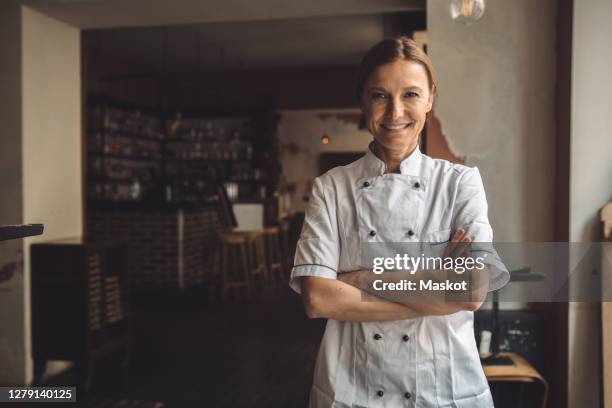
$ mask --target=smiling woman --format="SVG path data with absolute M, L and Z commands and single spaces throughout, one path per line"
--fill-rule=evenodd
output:
M 374 152 L 388 164 L 390 172 L 399 173 L 399 163 L 416 147 L 427 117 L 432 108 L 436 87 L 432 68 L 428 58 L 413 41 L 404 37 L 383 42 L 374 47 L 364 58 L 358 76 L 358 94 L 361 107 L 367 119 L 366 126 L 375 139 Z
M 433 96 L 428 85 L 428 80 L 425 68 L 419 62 L 401 60 L 379 66 L 370 76 L 366 83 L 362 98 L 362 107 L 367 119 L 366 126 L 375 139 L 375 153 L 388 164 L 390 172 L 398 173 L 400 161 L 417 146 L 420 134 L 425 124 L 426 114 L 432 109 Z
M 486 257 L 487 268 L 477 297 L 455 302 L 454 292 L 464 290 L 465 285 L 435 285 L 430 279 L 444 270 L 422 270 L 424 288 L 406 283 L 390 290 L 419 289 L 439 292 L 438 300 L 422 301 L 412 296 L 401 302 L 392 301 L 363 283 L 374 277 L 371 265 L 362 265 L 360 256 L 366 247 L 395 243 L 408 243 L 448 241 L 452 243 L 492 242 L 492 232 L 487 215 L 488 207 L 480 174 L 477 169 L 430 158 L 420 152 L 418 142 L 435 97 L 436 87 L 429 60 L 415 42 L 405 37 L 387 39 L 376 45 L 363 58 L 358 77 L 359 99 L 366 125 L 373 138 L 366 155 L 349 165 L 334 168 L 315 180 L 296 254 L 290 286 L 302 295 L 306 313 L 311 318 L 327 318 L 327 326 L 318 356 L 310 399 L 310 408 L 323 408 L 425 406 L 451 406 L 459 408 L 490 408 L 493 402 L 479 359 L 473 332 L 473 311 L 480 307 L 487 290 L 497 290 L 508 281 L 509 273 L 494 252 Z M 396 271 L 391 274 L 398 283 L 409 279 L 409 272 Z M 479 276 L 476 270 L 465 269 L 465 281 Z M 374 296 L 376 301 L 363 301 L 365 292 Z

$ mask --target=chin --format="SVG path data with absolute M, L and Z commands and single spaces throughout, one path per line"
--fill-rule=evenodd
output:
M 392 133 L 386 132 L 382 134 L 377 134 L 374 138 L 378 144 L 387 149 L 394 150 L 401 150 L 409 148 L 418 144 L 418 135 L 407 134 L 397 133 Z

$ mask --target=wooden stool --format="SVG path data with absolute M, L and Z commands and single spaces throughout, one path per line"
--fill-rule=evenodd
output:
M 247 238 L 249 268 L 251 275 L 260 277 L 263 282 L 267 282 L 269 279 L 269 271 L 263 239 L 263 230 L 251 230 L 253 231 L 233 232 L 236 234 L 242 234 Z
M 283 259 L 280 247 L 279 234 L 279 227 L 266 227 L 263 232 L 265 237 L 265 243 L 266 253 L 271 282 L 275 284 L 277 276 L 282 281 L 285 279 L 283 271 Z
M 283 263 L 283 268 L 291 271 L 293 264 L 295 252 L 295 248 L 293 248 L 290 226 L 290 222 L 287 220 L 280 220 L 279 231 L 280 239 L 280 247 Z
M 231 232 L 220 232 L 221 244 L 221 272 L 222 278 L 222 302 L 227 303 L 229 289 L 240 288 L 245 289 L 247 299 L 250 298 L 251 290 L 250 273 L 248 263 L 248 237 L 243 234 Z

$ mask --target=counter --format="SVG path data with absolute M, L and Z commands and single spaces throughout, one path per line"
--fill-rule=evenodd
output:
M 128 245 L 128 264 L 131 286 L 138 289 L 186 289 L 203 283 L 212 278 L 213 272 L 219 268 L 215 265 L 214 251 L 216 247 L 218 231 L 222 229 L 218 207 L 214 205 L 183 205 L 169 204 L 159 206 L 119 205 L 100 205 L 88 206 L 87 219 L 87 239 L 96 242 L 120 242 Z

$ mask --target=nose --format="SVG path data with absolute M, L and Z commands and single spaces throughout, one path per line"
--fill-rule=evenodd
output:
M 402 117 L 403 115 L 403 106 L 400 100 L 396 99 L 397 98 L 392 98 L 389 103 L 387 107 L 387 115 L 388 119 L 392 120 L 396 120 Z

